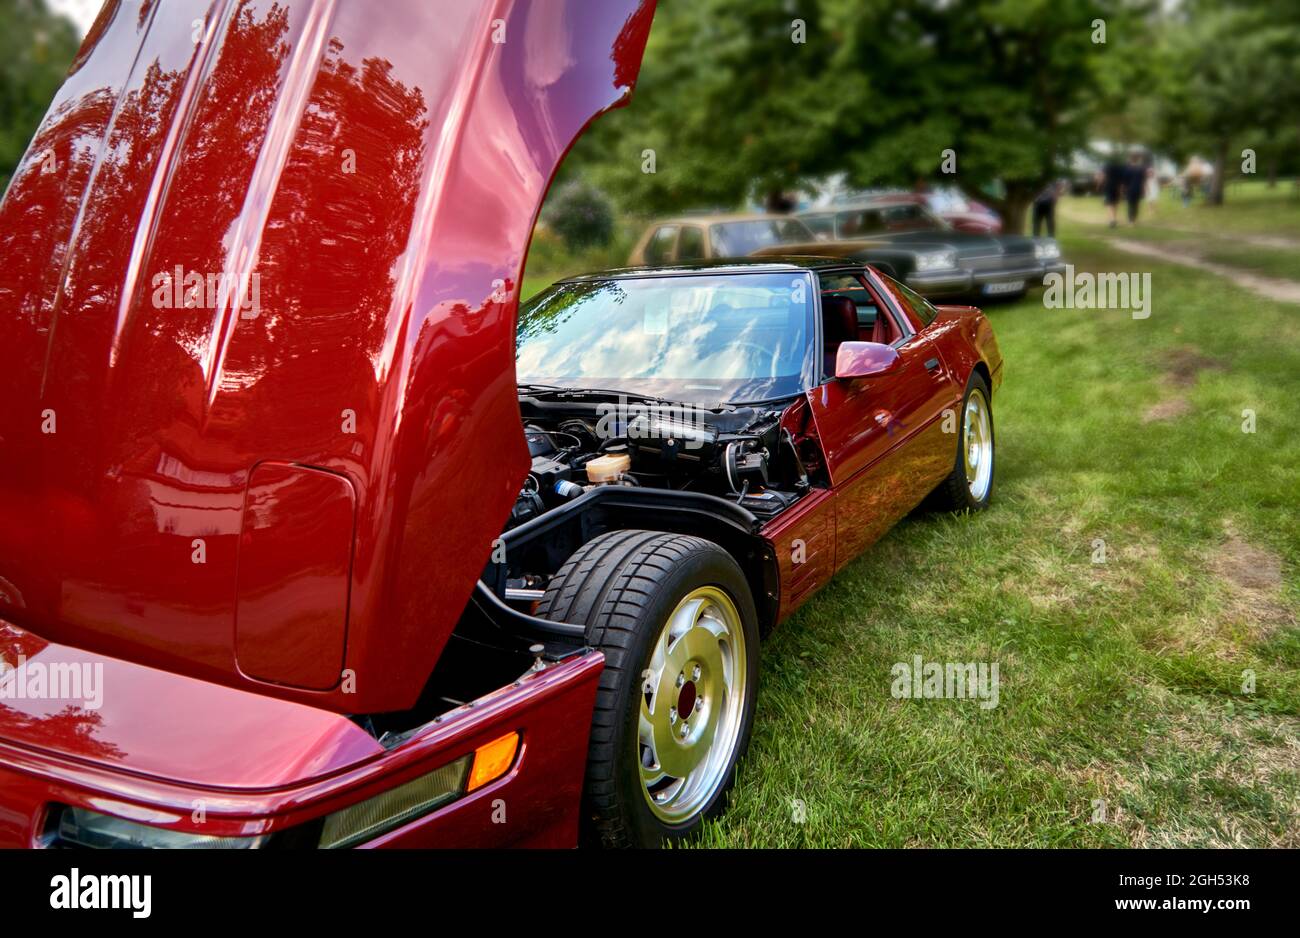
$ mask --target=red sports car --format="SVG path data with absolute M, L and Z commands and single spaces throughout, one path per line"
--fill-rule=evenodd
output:
M 517 311 L 518 283 L 538 205 L 567 146 L 594 115 L 627 99 L 650 26 L 653 2 L 552 0 L 538 17 L 535 4 L 247 2 L 107 3 L 0 205 L 0 847 L 572 846 L 583 828 L 605 845 L 650 845 L 688 835 L 720 808 L 754 720 L 760 634 L 788 615 L 929 493 L 960 510 L 986 506 L 994 480 L 993 399 L 1002 361 L 989 322 L 973 307 L 936 307 L 860 263 L 802 258 L 603 273 L 560 283 Z

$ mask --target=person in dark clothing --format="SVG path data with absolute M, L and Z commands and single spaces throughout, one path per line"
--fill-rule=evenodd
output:
M 1037 238 L 1044 223 L 1049 237 L 1055 237 L 1055 211 L 1057 200 L 1064 192 L 1068 184 L 1065 180 L 1056 180 L 1043 189 L 1033 201 L 1032 214 L 1033 235 Z
M 1140 149 L 1135 148 L 1129 151 L 1127 164 L 1124 168 L 1123 184 L 1128 213 L 1128 221 L 1130 225 L 1135 225 L 1138 217 L 1139 207 L 1145 192 L 1147 173 L 1144 155 Z
M 1112 229 L 1117 226 L 1117 217 L 1119 200 L 1127 177 L 1127 167 L 1117 159 L 1110 159 L 1105 165 L 1102 172 L 1100 181 L 1103 195 L 1103 201 L 1109 212 L 1109 225 Z

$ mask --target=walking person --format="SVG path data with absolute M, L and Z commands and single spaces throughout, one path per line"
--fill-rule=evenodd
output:
M 1127 218 L 1130 226 L 1136 224 L 1139 212 L 1139 208 L 1145 192 L 1147 170 L 1143 153 L 1141 149 L 1135 147 L 1129 151 L 1127 164 L 1124 168 L 1123 181 L 1124 194 L 1127 205 Z
M 1040 233 L 1040 228 L 1045 224 L 1048 237 L 1055 237 L 1055 211 L 1057 202 L 1060 196 L 1064 194 L 1068 184 L 1067 180 L 1059 179 L 1052 182 L 1039 193 L 1035 198 L 1032 205 L 1032 224 L 1034 237 L 1038 237 Z
M 1109 227 L 1114 229 L 1118 225 L 1118 206 L 1126 177 L 1126 166 L 1117 158 L 1113 157 L 1108 159 L 1098 177 L 1103 197 L 1103 202 L 1107 209 L 1109 217 Z

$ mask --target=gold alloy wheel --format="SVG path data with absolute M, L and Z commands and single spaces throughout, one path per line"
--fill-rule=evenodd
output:
M 981 388 L 973 388 L 968 398 L 964 416 L 963 456 L 967 485 L 971 495 L 977 502 L 981 502 L 987 497 L 992 480 L 993 462 L 993 439 L 991 419 L 987 400 Z
M 692 591 L 678 603 L 653 646 L 648 668 L 643 672 L 638 721 L 640 775 L 646 800 L 655 816 L 668 824 L 684 824 L 706 807 L 724 782 L 740 737 L 747 681 L 745 635 L 740 616 L 730 596 L 719 587 L 705 586 Z

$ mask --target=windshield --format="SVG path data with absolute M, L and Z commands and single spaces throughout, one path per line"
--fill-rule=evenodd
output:
M 741 257 L 773 245 L 792 243 L 805 243 L 815 241 L 815 236 L 802 222 L 792 218 L 773 218 L 714 224 L 709 227 L 715 257 Z
M 530 300 L 520 311 L 516 363 L 518 382 L 618 390 L 701 404 L 766 400 L 800 393 L 811 370 L 811 279 L 804 271 L 775 273 L 633 278 L 561 283 Z
M 845 211 L 838 213 L 836 218 L 839 238 L 845 239 L 884 232 L 895 231 L 927 230 L 944 229 L 947 225 L 922 206 L 909 203 L 898 204 Z

